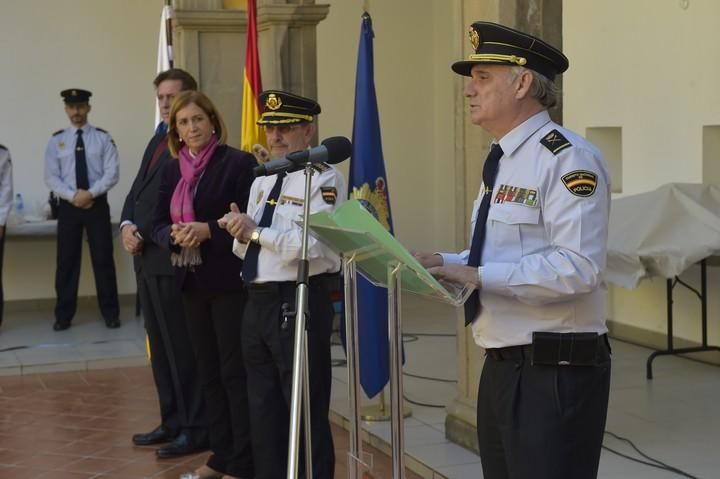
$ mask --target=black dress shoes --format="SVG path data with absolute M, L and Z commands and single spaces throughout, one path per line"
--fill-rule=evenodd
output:
M 121 322 L 119 318 L 106 318 L 105 321 L 106 327 L 111 329 L 115 329 L 121 327 Z
M 156 454 L 158 458 L 172 458 L 197 453 L 205 451 L 209 449 L 209 444 L 207 440 L 199 440 L 187 432 L 183 432 L 176 437 L 174 441 L 167 445 L 156 450 Z
M 171 433 L 165 429 L 161 424 L 152 431 L 148 433 L 143 433 L 132 435 L 132 441 L 135 445 L 140 446 L 152 445 L 171 442 L 177 437 L 177 433 Z
M 64 321 L 56 320 L 53 326 L 53 330 L 56 331 L 61 331 L 66 330 L 70 328 L 71 324 L 69 321 Z

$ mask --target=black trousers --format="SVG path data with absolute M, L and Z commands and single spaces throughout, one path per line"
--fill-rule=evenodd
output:
M 2 277 L 3 275 L 3 263 L 4 253 L 5 239 L 7 235 L 7 228 L 6 226 L 4 232 L 0 240 L 0 325 L 2 324 L 4 311 L 4 294 Z
M 180 289 L 174 276 L 145 275 L 141 272 L 137 276 L 138 292 L 151 353 L 151 366 L 158 395 L 162 426 L 171 433 L 188 432 L 196 442 L 206 441 L 207 437 L 207 427 L 202 392 L 196 366 L 195 358 L 182 305 Z
M 253 447 L 257 479 L 275 479 L 286 476 L 290 416 L 294 339 L 294 319 L 284 323 L 281 308 L 283 303 L 295 305 L 295 282 L 252 285 L 248 288 L 248 301 L 243 320 L 243 351 L 248 377 Z M 332 377 L 331 372 L 330 343 L 331 325 L 334 312 L 329 297 L 328 276 L 321 275 L 310 278 L 309 307 L 310 315 L 307 321 L 308 341 L 313 479 L 333 478 L 335 465 L 334 447 L 328 418 Z
M 254 477 L 253 458 L 250 437 L 250 425 L 246 376 L 242 358 L 242 313 L 247 298 L 242 291 L 215 293 L 193 288 L 182 292 L 183 305 L 205 400 L 211 452 L 207 465 L 211 468 L 224 474 L 247 478 Z
M 535 366 L 531 364 L 529 350 L 518 349 L 502 358 L 486 356 L 479 386 L 477 418 L 477 428 L 483 472 L 486 479 L 592 479 L 597 477 L 598 467 L 607 413 L 611 365 L 608 347 L 603 341 L 597 346 L 602 349 L 598 354 L 599 360 L 596 366 Z
M 55 317 L 58 322 L 71 322 L 77 310 L 77 297 L 81 266 L 83 229 L 87 233 L 92 265 L 94 273 L 98 302 L 103 318 L 108 319 L 116 319 L 119 315 L 119 307 L 116 277 L 113 255 L 113 245 L 109 207 L 105 195 L 96 198 L 93 206 L 88 209 L 77 208 L 62 199 L 59 206 L 57 236 L 57 265 L 55 283 L 57 298 L 55 309 Z

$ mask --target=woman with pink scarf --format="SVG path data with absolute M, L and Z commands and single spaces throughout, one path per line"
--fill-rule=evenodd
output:
M 245 301 L 241 276 L 242 262 L 232 252 L 232 237 L 218 226 L 217 222 L 234 202 L 245 212 L 256 161 L 252 155 L 226 145 L 226 127 L 219 113 L 206 95 L 197 91 L 186 91 L 175 97 L 169 119 L 168 148 L 177 161 L 165 165 L 155 214 L 153 238 L 156 243 L 171 250 L 171 258 L 182 293 L 183 304 L 205 398 L 211 454 L 206 464 L 189 476 L 195 478 L 254 478 L 250 436 L 246 379 L 241 350 L 241 317 Z

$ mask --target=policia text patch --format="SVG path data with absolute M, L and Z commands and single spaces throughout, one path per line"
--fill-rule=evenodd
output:
M 597 176 L 595 173 L 585 170 L 576 170 L 562 176 L 562 182 L 570 192 L 574 195 L 582 197 L 590 197 L 595 191 L 597 183 Z

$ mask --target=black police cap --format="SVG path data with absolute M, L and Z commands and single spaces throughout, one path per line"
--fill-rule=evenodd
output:
M 467 60 L 455 62 L 452 66 L 453 71 L 461 75 L 468 76 L 474 64 L 502 64 L 514 66 L 522 66 L 538 72 L 552 80 L 556 75 L 568 70 L 569 62 L 566 56 L 558 49 L 538 38 L 508 27 L 494 23 L 478 21 L 472 24 L 468 33 L 473 49 Z
M 93 94 L 89 91 L 82 89 L 73 88 L 64 90 L 60 93 L 64 100 L 65 104 L 83 103 L 87 103 L 92 95 Z
M 261 93 L 259 97 L 260 102 L 263 106 L 263 110 L 257 124 L 262 125 L 271 125 L 292 124 L 304 122 L 311 122 L 321 111 L 320 105 L 314 100 L 287 92 L 278 90 L 268 90 Z

